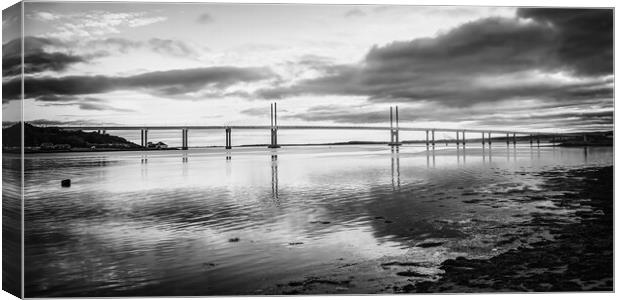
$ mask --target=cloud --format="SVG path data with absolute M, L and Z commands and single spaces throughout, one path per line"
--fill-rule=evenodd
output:
M 200 24 L 205 24 L 212 23 L 214 20 L 212 16 L 208 13 L 202 13 L 197 17 L 196 22 Z
M 564 63 L 571 66 L 578 73 L 584 75 L 599 75 L 612 74 L 613 70 L 613 10 L 609 9 L 556 9 L 534 8 L 519 8 L 518 15 L 523 18 L 529 18 L 537 22 L 551 24 L 557 36 L 557 47 L 554 54 Z
M 402 105 L 399 110 L 400 123 L 448 121 L 454 123 L 461 123 L 463 128 L 470 128 L 495 126 L 497 128 L 517 128 L 526 124 L 530 129 L 538 128 L 543 129 L 560 126 L 560 128 L 591 128 L 596 127 L 597 130 L 610 130 L 613 125 L 613 106 L 598 106 L 590 102 L 582 103 L 577 101 L 567 104 L 563 102 L 545 103 L 530 103 L 526 106 L 504 102 L 503 106 L 511 109 L 498 110 L 496 104 L 483 104 L 472 107 L 452 107 L 430 103 L 414 106 Z M 310 122 L 330 122 L 342 124 L 387 124 L 389 120 L 389 109 L 363 105 L 353 107 L 348 105 L 331 104 L 314 106 L 301 113 L 280 115 L 282 119 L 299 120 Z M 242 113 L 250 115 L 260 115 L 265 109 L 248 109 Z M 607 104 L 613 104 L 613 100 L 609 100 Z
M 275 76 L 273 72 L 266 68 L 241 68 L 225 67 L 212 67 L 149 72 L 136 75 L 122 77 L 106 76 L 76 76 L 54 77 L 37 77 L 29 76 L 25 77 L 25 98 L 56 97 L 104 93 L 119 90 L 142 90 L 152 94 L 169 96 L 174 95 L 181 95 L 199 91 L 206 88 L 210 89 L 221 90 L 238 83 L 245 83 L 270 79 Z M 17 78 L 3 82 L 3 101 L 19 99 L 21 86 L 20 79 Z
M 152 38 L 147 41 L 133 41 L 122 38 L 112 38 L 70 42 L 51 38 L 28 36 L 24 38 L 24 74 L 33 74 L 47 71 L 58 72 L 63 72 L 71 65 L 79 63 L 87 63 L 98 57 L 107 56 L 113 51 L 125 53 L 132 49 L 147 48 L 154 52 L 166 55 L 184 57 L 195 57 L 199 55 L 196 49 L 181 41 L 168 39 Z M 14 39 L 2 45 L 3 51 L 2 63 L 4 77 L 20 75 L 22 71 L 21 57 L 21 39 Z M 90 49 L 90 53 L 75 54 L 69 50 L 74 48 L 81 49 Z
M 100 125 L 101 123 L 100 121 L 88 119 L 84 119 L 67 121 L 60 120 L 37 119 L 26 121 L 24 122 L 32 125 L 43 126 L 67 126 L 74 125 L 78 126 L 91 125 Z M 115 123 L 105 122 L 106 125 L 118 125 Z M 4 121 L 3 124 L 4 126 Z
M 69 65 L 81 62 L 85 62 L 87 58 L 82 56 L 59 52 L 46 52 L 42 49 L 47 46 L 54 46 L 57 42 L 51 39 L 32 37 L 24 37 L 24 74 L 38 73 L 46 71 L 53 71 L 57 72 L 64 71 Z M 3 71 L 3 76 L 13 76 L 21 74 L 22 68 L 21 60 L 22 56 L 20 51 L 21 47 L 21 39 L 15 39 L 3 44 L 3 55 L 2 59 Z
M 123 38 L 107 38 L 103 39 L 91 39 L 86 41 L 82 44 L 71 44 L 67 46 L 74 47 L 78 47 L 90 49 L 96 48 L 98 49 L 102 49 L 106 51 L 113 51 L 117 52 L 126 53 L 132 49 L 136 49 L 141 47 L 145 44 L 140 41 L 136 41 Z
M 151 49 L 155 52 L 174 56 L 188 57 L 186 56 L 197 56 L 198 54 L 189 46 L 183 42 L 176 40 L 153 38 L 148 40 L 148 44 Z
M 103 111 L 128 112 L 135 111 L 130 109 L 118 108 L 105 103 L 108 102 L 100 98 L 90 97 L 66 96 L 47 95 L 45 96 L 38 97 L 34 100 L 45 102 L 44 106 L 77 106 L 80 110 Z
M 161 16 L 152 16 L 145 12 L 115 12 L 95 10 L 80 13 L 64 14 L 60 14 L 44 11 L 36 11 L 26 14 L 27 18 L 41 22 L 48 23 L 51 30 L 46 36 L 67 40 L 78 38 L 90 38 L 103 35 L 120 33 L 120 29 L 140 27 L 164 21 L 168 18 Z
M 179 40 L 170 39 L 152 38 L 145 41 L 135 40 L 131 40 L 123 38 L 107 38 L 103 39 L 92 39 L 81 42 L 70 43 L 66 46 L 81 49 L 98 49 L 105 52 L 117 52 L 125 54 L 132 50 L 139 49 L 147 49 L 156 53 L 173 56 L 182 57 L 198 57 L 205 48 L 200 48 Z
M 348 10 L 348 11 L 344 13 L 344 16 L 348 18 L 353 17 L 361 17 L 366 15 L 367 14 L 363 11 L 359 9 L 351 9 L 353 10 Z
M 271 112 L 264 107 L 254 107 L 256 108 L 251 108 L 245 109 L 240 112 L 242 114 L 253 116 L 268 116 L 270 113 Z
M 582 46 L 583 55 L 580 60 L 575 52 L 564 50 L 582 35 L 564 33 L 575 25 L 565 26 L 563 18 L 549 17 L 550 13 L 536 15 L 524 12 L 519 15 L 529 17 L 501 18 L 497 17 L 481 19 L 469 22 L 433 37 L 394 42 L 383 46 L 373 46 L 360 63 L 348 65 L 335 65 L 325 71 L 323 75 L 310 79 L 302 80 L 294 84 L 262 89 L 256 92 L 262 98 L 277 98 L 304 95 L 342 95 L 365 96 L 372 102 L 410 102 L 431 101 L 453 106 L 471 106 L 477 103 L 494 102 L 515 99 L 545 99 L 549 100 L 570 99 L 611 98 L 613 94 L 613 77 L 611 71 L 602 66 L 611 66 L 611 57 L 603 55 L 612 49 L 603 41 L 594 44 L 601 47 L 602 57 L 592 58 L 588 47 Z M 612 30 L 605 25 L 611 21 L 611 10 L 596 14 L 602 20 L 596 21 L 591 13 L 579 11 L 570 14 L 570 20 L 589 31 L 603 30 L 592 34 L 612 38 Z M 591 23 L 604 24 L 597 27 Z M 602 37 L 593 40 L 606 40 Z M 587 66 L 584 61 L 593 63 Z

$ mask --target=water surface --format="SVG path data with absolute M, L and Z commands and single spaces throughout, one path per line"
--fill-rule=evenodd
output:
M 569 222 L 572 211 L 555 207 L 546 197 L 563 192 L 545 189 L 537 172 L 612 165 L 612 148 L 564 148 L 493 145 L 493 149 L 442 147 L 429 152 L 422 146 L 404 146 L 394 149 L 384 146 L 325 146 L 291 147 L 274 150 L 259 148 L 237 148 L 228 151 L 218 148 L 171 151 L 35 154 L 25 156 L 25 245 L 26 296 L 113 295 L 193 295 L 282 293 L 282 286 L 292 286 L 309 278 L 329 278 L 318 283 L 317 291 L 382 292 L 379 287 L 385 281 L 432 280 L 441 275 L 438 265 L 446 259 L 458 256 L 489 257 L 518 246 L 519 240 L 498 244 L 502 236 L 518 233 L 532 241 L 552 238 L 547 231 L 517 226 L 540 211 L 555 214 Z M 395 268 L 413 270 L 421 275 L 413 278 L 396 275 Z M 60 179 L 72 178 L 71 188 L 60 188 Z M 533 195 L 540 196 L 538 201 L 519 201 Z M 392 262 L 405 261 L 417 263 L 404 266 Z M 5 155 L 4 164 L 12 157 Z

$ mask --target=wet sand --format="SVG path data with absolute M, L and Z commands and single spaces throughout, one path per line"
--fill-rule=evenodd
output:
M 613 291 L 613 166 L 562 171 L 551 171 L 538 173 L 546 182 L 543 188 L 562 191 L 562 193 L 549 199 L 560 209 L 566 208 L 577 209 L 572 224 L 552 213 L 538 213 L 531 219 L 518 226 L 552 234 L 546 240 L 536 239 L 529 234 L 508 234 L 499 238 L 494 246 L 500 248 L 518 241 L 518 247 L 487 259 L 470 259 L 459 257 L 442 262 L 440 268 L 443 273 L 433 275 L 423 271 L 426 266 L 424 262 L 410 261 L 408 257 L 385 257 L 375 260 L 352 264 L 336 262 L 332 270 L 285 283 L 278 284 L 276 288 L 257 292 L 271 294 L 332 294 L 403 293 L 463 293 L 486 292 L 545 292 L 588 291 Z M 422 248 L 440 246 L 431 243 L 417 246 Z M 530 201 L 539 201 L 541 197 L 533 196 Z
M 542 214 L 535 217 L 527 226 L 547 227 L 554 236 L 554 240 L 536 242 L 524 247 L 520 247 L 487 260 L 471 260 L 460 258 L 445 261 L 440 268 L 445 271 L 440 281 L 401 286 L 399 292 L 454 292 L 525 291 L 532 292 L 571 291 L 613 291 L 613 167 L 603 167 L 578 170 L 569 172 L 564 180 L 559 180 L 554 172 L 541 173 L 541 176 L 551 177 L 547 183 L 548 187 L 572 190 L 574 194 L 567 193 L 551 200 L 560 207 L 579 205 L 587 209 L 576 212 L 579 223 L 571 224 L 560 223 L 551 215 Z M 575 203 L 574 199 L 584 199 Z

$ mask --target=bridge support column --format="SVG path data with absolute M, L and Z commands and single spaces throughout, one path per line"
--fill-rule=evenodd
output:
M 459 131 L 456 131 L 456 144 L 458 147 L 459 143 Z
M 226 128 L 225 130 L 226 140 L 226 144 L 225 148 L 228 149 L 232 149 L 231 142 L 231 128 Z
M 537 147 L 540 147 L 540 137 L 538 136 L 536 137 Z
M 510 142 L 509 133 L 506 133 L 506 143 L 508 146 Z
M 105 135 L 106 134 L 106 130 L 104 130 L 106 129 L 102 130 L 102 134 Z
M 427 149 L 429 145 L 429 132 L 427 129 L 425 132 L 425 142 Z
M 462 143 L 464 147 L 466 144 L 466 132 L 464 129 L 462 132 Z
M 435 144 L 435 131 L 434 129 L 431 131 L 432 135 L 432 145 L 434 148 Z
M 482 141 L 481 139 L 482 143 L 483 148 L 485 144 L 485 136 L 483 131 L 482 134 Z
M 141 146 L 143 147 L 147 147 L 148 145 L 148 130 L 146 129 L 142 129 L 141 132 Z
M 182 129 L 182 150 L 187 150 L 188 148 L 188 129 Z
M 583 142 L 587 142 L 586 143 L 588 142 L 587 136 L 585 133 L 583 136 Z
M 530 134 L 529 139 L 530 147 L 534 146 L 533 145 L 533 138 L 532 134 Z
M 513 145 L 516 145 L 516 133 L 513 133 Z
M 271 112 L 270 116 L 271 126 L 270 132 L 271 140 L 269 145 L 268 148 L 280 148 L 277 141 L 277 130 L 278 132 L 277 125 L 277 103 L 273 103 L 270 107 L 270 112 Z
M 395 118 L 393 118 L 393 109 L 394 108 L 390 107 L 390 141 L 389 145 L 392 146 L 398 146 L 402 145 L 399 141 L 399 121 L 398 106 L 396 106 L 395 109 Z M 395 120 L 395 124 L 396 126 L 394 128 L 393 121 L 394 120 Z

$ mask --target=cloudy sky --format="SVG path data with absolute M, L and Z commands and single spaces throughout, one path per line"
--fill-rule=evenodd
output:
M 95 3 L 25 3 L 25 119 L 50 124 L 77 123 L 145 125 L 216 125 L 269 124 L 269 102 L 278 101 L 280 124 L 384 125 L 389 123 L 389 105 L 400 105 L 401 125 L 445 127 L 512 129 L 550 131 L 611 130 L 613 125 L 613 10 L 556 9 L 489 7 L 302 5 Z M 3 108 L 10 111 L 19 106 L 19 39 L 15 32 L 19 19 L 3 13 Z

